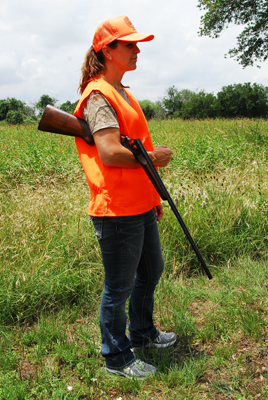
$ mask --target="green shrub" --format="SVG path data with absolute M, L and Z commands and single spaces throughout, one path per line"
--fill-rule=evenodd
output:
M 6 117 L 7 122 L 11 124 L 22 124 L 23 122 L 23 114 L 21 112 L 17 111 L 9 110 Z
M 153 118 L 154 118 L 155 113 L 156 109 L 156 107 L 154 103 L 148 100 L 142 100 L 144 101 L 139 101 L 140 106 L 144 114 L 146 119 L 149 120 Z

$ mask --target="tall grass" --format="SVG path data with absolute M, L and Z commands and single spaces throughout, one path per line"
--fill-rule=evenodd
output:
M 87 302 L 91 292 L 99 291 L 94 283 L 101 278 L 93 271 L 101 265 L 100 252 L 94 235 L 89 226 L 86 215 L 89 193 L 72 138 L 38 132 L 35 127 L 15 127 L 1 126 L 1 246 L 0 255 L 2 280 L 2 321 L 21 319 L 32 316 L 44 309 L 73 302 Z M 152 121 L 149 125 L 155 144 L 164 143 L 173 148 L 173 157 L 170 166 L 160 172 L 183 218 L 206 261 L 212 268 L 240 257 L 248 256 L 254 259 L 265 258 L 267 253 L 267 163 L 268 145 L 265 121 L 176 121 Z M 200 268 L 197 259 L 173 214 L 165 204 L 165 216 L 159 225 L 167 273 L 188 274 L 191 270 Z
M 12 126 L 2 123 L 0 126 L 0 150 L 1 158 L 0 169 L 1 187 L 9 187 L 24 183 L 32 185 L 37 184 L 41 184 L 52 177 L 62 181 L 69 180 L 75 180 L 77 176 L 81 174 L 81 165 L 74 144 L 74 138 L 42 132 L 38 131 L 36 125 L 18 125 Z
M 86 213 L 90 194 L 78 157 L 73 138 L 39 132 L 35 126 L 10 127 L 4 124 L 0 125 L 0 309 L 0 399 L 101 399 L 105 398 L 172 399 L 228 398 L 229 394 L 235 399 L 249 399 L 258 394 L 267 395 L 265 370 L 257 371 L 257 364 L 264 368 L 268 357 L 266 340 L 267 324 L 267 242 L 268 236 L 267 219 L 268 205 L 267 168 L 268 146 L 266 121 L 238 120 L 190 121 L 174 120 L 170 121 L 151 121 L 149 125 L 154 144 L 166 144 L 173 149 L 173 157 L 169 166 L 159 171 L 185 222 L 215 278 L 210 282 L 200 273 L 201 267 L 168 205 L 164 205 L 165 214 L 159 226 L 166 269 L 156 291 L 155 302 L 155 323 L 159 329 L 175 330 L 179 337 L 177 345 L 169 351 L 144 354 L 144 358 L 157 365 L 160 374 L 144 383 L 124 381 L 103 374 L 103 361 L 99 354 L 100 340 L 98 325 L 98 309 L 103 283 L 103 273 L 100 250 Z M 68 385 L 73 387 L 72 391 L 67 390 Z
M 268 134 L 266 121 L 234 120 L 199 121 L 177 121 L 163 121 L 151 124 L 150 128 L 156 143 L 165 143 L 173 149 L 174 153 L 173 158 L 168 168 L 161 170 L 161 174 L 177 205 L 179 210 L 208 263 L 214 265 L 249 254 L 252 258 L 265 257 L 267 253 L 267 218 L 268 214 L 267 185 Z M 164 250 L 167 254 L 167 262 L 180 271 L 195 257 L 173 215 L 167 211 L 166 217 L 159 226 L 166 246 Z

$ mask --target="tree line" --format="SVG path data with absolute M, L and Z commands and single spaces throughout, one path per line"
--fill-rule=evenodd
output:
M 268 118 L 268 87 L 254 83 L 244 83 L 225 86 L 215 95 L 212 93 L 207 93 L 203 90 L 197 91 L 192 91 L 188 89 L 179 90 L 173 85 L 167 89 L 165 95 L 161 100 L 154 102 L 148 100 L 138 101 L 147 119 L 162 119 L 177 118 L 190 119 L 194 118 L 198 119 L 213 118 L 235 118 L 239 117 L 250 118 Z M 8 98 L 4 100 L 0 100 L 0 121 L 5 120 L 9 123 L 16 124 L 34 122 L 38 120 L 43 113 L 47 104 L 57 105 L 58 100 L 48 95 L 42 95 L 38 102 L 34 103 L 30 106 L 23 102 L 14 98 Z M 73 113 L 78 101 L 74 102 L 67 101 L 57 107 L 67 112 Z
M 53 105 L 57 104 L 58 100 L 45 94 L 40 97 L 38 102 L 28 105 L 24 102 L 20 100 L 13 98 L 9 98 L 0 100 L 0 121 L 6 120 L 8 123 L 13 124 L 29 123 L 38 121 L 43 113 L 45 109 L 48 104 Z M 72 104 L 69 100 L 59 106 L 59 108 L 72 114 L 74 110 L 78 101 L 78 100 Z
M 186 89 L 179 91 L 174 85 L 168 88 L 163 99 L 155 103 L 147 100 L 141 101 L 140 104 L 147 119 L 156 118 L 179 118 L 188 119 L 195 118 L 199 119 L 212 118 L 235 118 L 239 117 L 254 118 L 268 118 L 268 87 L 254 83 L 245 83 L 243 84 L 236 84 L 225 86 L 215 95 L 212 93 L 207 93 L 203 90 L 197 91 L 193 91 Z

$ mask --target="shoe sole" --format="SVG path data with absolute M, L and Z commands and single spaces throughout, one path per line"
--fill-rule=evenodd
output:
M 140 347 L 133 347 L 132 350 L 133 352 L 143 350 L 141 349 L 156 348 L 165 348 L 170 347 L 176 343 L 177 338 L 173 338 L 175 339 L 170 342 L 165 344 L 149 343 L 147 345 Z
M 146 377 L 142 377 L 132 376 L 128 374 L 126 374 L 122 371 L 121 371 L 110 369 L 106 367 L 105 368 L 105 372 L 108 373 L 113 374 L 119 376 L 125 377 L 129 379 L 143 380 L 150 375 L 149 373 Z
M 151 347 L 160 348 L 166 348 L 171 346 L 174 345 L 175 341 L 176 343 L 176 337 L 175 339 L 168 343 L 162 344 L 153 343 L 152 342 Z

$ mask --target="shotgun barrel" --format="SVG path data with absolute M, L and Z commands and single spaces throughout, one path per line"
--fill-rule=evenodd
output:
M 85 140 L 88 145 L 94 145 L 94 140 L 89 127 L 83 119 L 75 117 L 75 116 L 69 113 L 50 105 L 47 105 L 41 120 L 38 127 L 38 130 L 60 134 L 70 136 L 79 137 Z
M 186 236 L 197 256 L 201 264 L 209 279 L 213 278 L 196 245 L 187 228 L 175 205 L 158 173 L 141 141 L 138 139 L 133 139 L 122 136 L 122 145 L 131 151 L 140 163 L 149 178 L 163 200 L 167 200 L 170 206 L 182 228 Z M 39 130 L 49 132 L 78 137 L 84 139 L 87 144 L 92 145 L 94 144 L 94 140 L 89 128 L 85 121 L 53 106 L 49 105 L 46 108 L 38 127 Z
M 133 139 L 126 137 L 125 138 L 122 144 L 132 152 L 136 158 L 141 164 L 149 178 L 163 200 L 167 200 L 173 212 L 185 234 L 195 253 L 209 279 L 212 279 L 212 276 L 198 248 L 191 235 L 180 214 L 175 205 L 164 184 L 156 169 L 149 156 L 140 139 Z

